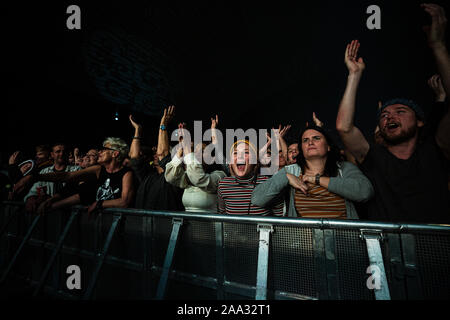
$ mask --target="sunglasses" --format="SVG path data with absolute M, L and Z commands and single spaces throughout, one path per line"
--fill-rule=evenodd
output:
M 106 147 L 101 147 L 99 150 L 100 152 L 108 150 L 115 151 L 120 151 L 120 150 L 112 148 Z

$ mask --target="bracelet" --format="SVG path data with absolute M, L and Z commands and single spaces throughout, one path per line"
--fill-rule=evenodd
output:
M 136 136 L 134 136 L 133 139 L 141 140 L 143 138 Z
M 315 183 L 316 185 L 320 185 L 320 179 L 321 175 L 320 174 L 316 174 L 315 177 Z
M 162 130 L 166 130 L 166 126 L 163 124 L 161 125 L 160 126 L 161 131 Z

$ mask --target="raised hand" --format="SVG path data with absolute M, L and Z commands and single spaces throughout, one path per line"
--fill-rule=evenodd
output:
M 171 121 L 173 118 L 175 114 L 175 106 L 172 105 L 167 108 L 164 109 L 164 113 L 160 124 L 163 125 L 167 126 Z
M 445 46 L 445 32 L 447 21 L 444 9 L 438 5 L 426 3 L 427 4 L 421 4 L 421 6 L 431 17 L 432 21 L 431 26 L 424 26 L 423 29 L 426 34 L 429 47 L 436 47 Z
M 428 81 L 428 84 L 429 86 L 433 91 L 434 92 L 436 101 L 440 101 L 441 102 L 445 101 L 446 95 L 445 90 L 444 90 L 440 76 L 438 74 L 434 74 Z
M 218 115 L 216 115 L 215 118 L 211 118 L 211 140 L 213 144 L 216 144 L 217 142 L 217 136 L 216 131 L 218 124 L 219 120 L 218 119 Z
M 17 157 L 20 152 L 21 151 L 16 151 L 10 156 L 9 161 L 9 165 L 13 165 L 17 163 Z
M 323 127 L 323 122 L 320 121 L 316 116 L 315 112 L 313 112 L 312 117 L 313 115 L 313 120 L 316 126 L 319 127 Z
M 218 125 L 219 121 L 218 119 L 218 115 L 216 115 L 215 118 L 211 118 L 211 129 L 216 129 Z
M 132 115 L 130 113 L 129 118 L 129 119 L 133 127 L 134 127 L 136 131 L 140 131 L 142 130 L 142 126 L 136 122 L 135 121 Z
M 359 41 L 358 40 L 354 40 L 349 44 L 347 46 L 345 52 L 345 63 L 347 67 L 350 74 L 362 73 L 365 68 L 365 64 L 362 58 L 361 57 L 357 58 L 360 45 Z
M 291 127 L 291 125 L 287 125 L 283 127 L 282 128 L 280 124 L 279 126 L 279 137 L 283 138 L 287 132 Z
M 190 137 L 186 137 L 189 139 L 185 139 L 186 135 L 186 128 L 185 130 L 186 124 L 184 123 L 179 123 L 178 126 L 178 140 L 180 145 L 183 149 L 183 151 L 184 157 L 192 151 L 192 144 L 189 138 Z
M 179 123 L 178 126 L 178 140 L 181 144 L 182 143 L 184 138 L 182 137 L 184 137 L 185 129 L 184 130 L 185 124 L 183 123 Z

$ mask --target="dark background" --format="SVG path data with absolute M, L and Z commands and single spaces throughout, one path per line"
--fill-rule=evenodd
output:
M 3 17 L 1 23 L 3 93 L 1 101 L 1 156 L 4 164 L 11 152 L 18 150 L 26 151 L 38 144 L 62 140 L 84 149 L 92 145 L 99 145 L 107 136 L 119 136 L 130 142 L 134 132 L 127 117 L 131 112 L 144 125 L 146 143 L 154 145 L 163 108 L 169 104 L 176 104 L 176 116 L 172 128 L 182 121 L 192 124 L 194 120 L 204 120 L 204 131 L 210 124 L 209 119 L 215 114 L 219 114 L 220 128 L 268 128 L 282 124 L 292 124 L 291 136 L 295 136 L 314 111 L 322 121 L 333 128 L 338 107 L 346 82 L 347 72 L 344 62 L 344 51 L 347 43 L 354 39 L 361 41 L 360 53 L 367 65 L 357 97 L 356 123 L 368 137 L 374 129 L 377 103 L 393 97 L 406 97 L 414 99 L 428 111 L 433 95 L 425 82 L 436 70 L 421 27 L 427 21 L 417 1 L 356 1 L 288 2 L 208 1 L 156 1 L 134 2 L 67 1 L 2 4 Z M 381 7 L 381 30 L 368 30 L 366 8 L 373 3 Z M 68 30 L 66 9 L 71 3 L 81 7 L 81 30 Z M 115 111 L 119 113 L 119 120 L 114 120 Z M 449 7 L 441 3 L 449 13 Z

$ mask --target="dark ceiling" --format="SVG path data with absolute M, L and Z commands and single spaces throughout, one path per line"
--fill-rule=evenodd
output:
M 2 20 L 4 95 L 1 129 L 3 155 L 15 150 L 63 139 L 81 147 L 98 144 L 107 136 L 120 136 L 129 140 L 134 132 L 126 117 L 132 112 L 145 127 L 147 142 L 154 145 L 162 108 L 168 103 L 177 105 L 175 122 L 204 120 L 204 128 L 209 126 L 210 117 L 218 113 L 221 128 L 269 128 L 280 123 L 293 125 L 291 132 L 294 137 L 315 110 L 321 120 L 333 127 L 340 99 L 344 90 L 347 73 L 344 63 L 344 48 L 353 38 L 361 41 L 361 52 L 367 66 L 358 96 L 356 122 L 368 136 L 373 131 L 377 102 L 396 96 L 411 97 L 427 108 L 431 103 L 431 95 L 425 81 L 436 71 L 421 29 L 425 17 L 416 1 L 349 1 L 293 2 L 285 4 L 235 1 L 155 1 L 137 2 L 61 1 L 57 3 L 8 3 L 2 10 L 7 14 Z M 81 8 L 81 30 L 67 30 L 66 25 L 66 7 L 75 3 Z M 381 7 L 381 30 L 370 30 L 366 27 L 367 7 L 375 3 Z M 112 118 L 117 110 L 120 116 L 118 122 Z M 145 75 L 138 79 L 136 75 L 138 70 Z M 105 77 L 115 80 L 107 83 Z

